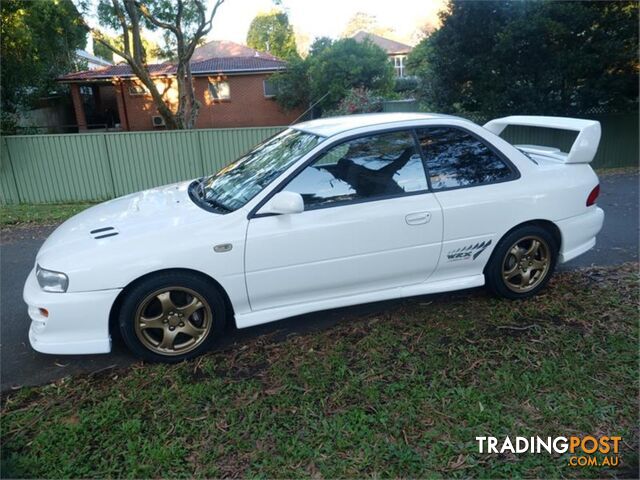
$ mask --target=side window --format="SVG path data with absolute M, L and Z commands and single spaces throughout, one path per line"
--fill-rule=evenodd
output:
M 429 190 L 422 162 L 411 133 L 404 131 L 362 137 L 342 143 L 328 150 L 301 172 L 286 186 L 285 190 L 300 193 L 304 200 L 305 208 L 311 209 L 323 206 L 404 194 Z
M 425 158 L 433 190 L 479 185 L 507 180 L 514 175 L 512 170 L 502 159 L 481 141 L 468 133 L 458 129 L 447 127 L 432 127 L 418 130 L 418 138 Z

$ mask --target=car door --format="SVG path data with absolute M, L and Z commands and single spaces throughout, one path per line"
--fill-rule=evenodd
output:
M 442 256 L 434 280 L 442 280 L 480 274 L 496 244 L 504 233 L 519 222 L 522 201 L 529 194 L 517 186 L 514 181 L 520 177 L 518 170 L 499 150 L 474 133 L 461 128 L 450 126 L 435 126 L 419 129 L 416 132 L 430 179 L 430 185 L 443 210 L 444 223 Z
M 277 189 L 299 193 L 304 199 L 304 211 L 296 214 L 276 215 L 255 215 L 249 222 L 246 241 L 245 270 L 248 293 L 253 311 L 358 294 L 424 282 L 435 269 L 440 255 L 443 224 L 441 209 L 433 194 L 429 192 L 424 166 L 412 130 L 373 134 L 353 138 L 330 147 Z

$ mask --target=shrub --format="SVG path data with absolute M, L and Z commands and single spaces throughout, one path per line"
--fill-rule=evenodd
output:
M 382 112 L 382 98 L 374 93 L 370 90 L 363 88 L 353 88 L 348 91 L 346 96 L 340 101 L 335 109 L 325 112 L 324 116 L 345 115 L 363 113 Z
M 396 78 L 394 85 L 394 92 L 405 94 L 402 96 L 413 96 L 418 86 L 418 79 L 415 77 L 405 77 L 401 78 Z

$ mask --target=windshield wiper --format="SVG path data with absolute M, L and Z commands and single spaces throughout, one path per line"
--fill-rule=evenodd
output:
M 200 202 L 220 211 L 227 213 L 234 210 L 219 202 L 206 196 L 205 183 L 209 177 L 203 177 L 202 179 L 198 180 L 192 184 L 191 190 L 193 193 L 192 198 L 196 199 Z
M 226 212 L 232 212 L 233 210 L 220 202 L 212 199 L 208 199 L 203 197 L 203 201 L 212 207 L 223 211 Z
M 206 176 L 201 179 L 198 182 L 196 189 L 198 189 L 201 198 L 204 199 L 205 195 L 205 183 L 209 177 Z

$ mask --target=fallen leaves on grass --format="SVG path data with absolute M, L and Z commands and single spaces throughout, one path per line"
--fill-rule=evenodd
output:
M 1 411 L 3 419 L 2 459 L 4 475 L 38 477 L 365 477 L 426 477 L 602 476 L 633 475 L 638 446 L 637 411 L 638 265 L 631 264 L 558 274 L 543 293 L 532 300 L 513 302 L 492 298 L 479 289 L 393 303 L 365 318 L 349 317 L 335 327 L 313 334 L 289 336 L 266 335 L 179 365 L 135 365 L 127 369 L 110 369 L 39 388 L 27 388 L 5 395 Z M 624 445 L 620 470 L 569 469 L 561 459 L 539 455 L 479 455 L 475 441 L 477 435 L 561 435 L 569 433 L 623 435 Z

